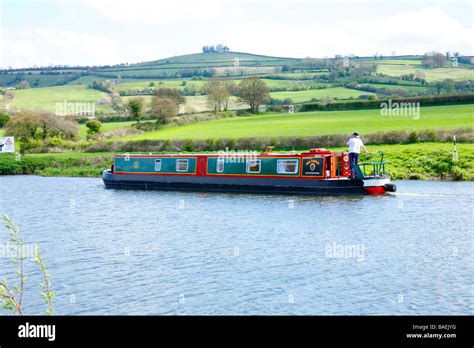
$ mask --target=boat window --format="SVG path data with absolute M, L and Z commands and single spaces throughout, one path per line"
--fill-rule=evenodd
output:
M 188 160 L 186 159 L 177 159 L 176 162 L 176 171 L 181 172 L 186 172 L 188 169 Z
M 161 163 L 162 163 L 161 159 L 155 159 L 155 171 L 161 171 Z
M 298 171 L 298 160 L 277 160 L 277 173 L 280 174 L 296 174 Z
M 246 172 L 249 173 L 260 173 L 261 165 L 261 160 L 247 160 L 246 165 Z
M 218 158 L 216 164 L 216 170 L 218 173 L 222 173 L 224 170 L 224 158 Z

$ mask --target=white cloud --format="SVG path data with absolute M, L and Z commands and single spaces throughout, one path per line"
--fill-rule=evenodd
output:
M 10 65 L 15 67 L 33 65 L 62 64 L 99 65 L 152 60 L 180 54 L 197 52 L 203 44 L 225 43 L 235 51 L 294 57 L 321 57 L 339 54 L 371 55 L 377 53 L 387 55 L 394 51 L 398 54 L 420 54 L 430 51 L 459 51 L 464 54 L 473 54 L 472 38 L 474 33 L 472 22 L 464 26 L 460 19 L 449 14 L 433 0 L 428 1 L 429 6 L 421 7 L 402 0 L 403 6 L 392 6 L 393 14 L 374 4 L 373 10 L 354 11 L 354 0 L 337 1 L 352 6 L 332 6 L 307 0 L 263 0 L 264 4 L 244 0 L 237 3 L 229 0 L 179 0 L 169 1 L 135 0 L 131 1 L 107 0 L 49 0 L 61 6 L 62 19 L 56 22 L 54 17 L 41 19 L 41 25 L 32 22 L 31 29 L 14 30 L 3 26 L 3 45 L 1 66 Z M 74 17 L 76 8 L 71 3 L 82 5 L 92 15 L 83 17 L 79 25 L 64 27 L 64 20 Z M 356 1 L 371 9 L 369 0 Z M 468 0 L 470 10 L 474 0 Z
M 49 28 L 34 28 L 36 29 L 18 31 L 14 32 L 10 31 L 4 31 L 2 56 L 5 64 L 11 65 L 15 67 L 22 67 L 35 65 L 44 66 L 51 64 L 72 65 L 94 65 L 115 63 L 119 63 L 119 46 L 117 42 L 104 36 L 96 34 L 71 32 L 64 30 L 57 30 Z
M 72 0 L 75 2 L 88 7 L 95 11 L 98 11 L 110 20 L 130 23 L 163 24 L 178 22 L 185 24 L 186 19 L 190 17 L 205 19 L 215 17 L 222 13 L 225 1 L 223 0 L 208 0 L 204 1 L 182 0 L 163 1 L 151 0 L 138 0 L 128 1 L 106 0 Z
M 440 9 L 432 7 L 427 7 L 419 10 L 396 14 L 387 17 L 370 19 L 366 17 L 360 19 L 335 21 L 332 26 L 328 27 L 327 23 L 305 23 L 285 25 L 275 25 L 264 23 L 253 23 L 243 26 L 235 24 L 227 28 L 220 36 L 232 38 L 231 47 L 258 53 L 301 57 L 308 56 L 319 57 L 340 54 L 371 55 L 376 53 L 388 55 L 394 51 L 398 54 L 421 54 L 435 50 L 443 52 L 448 51 L 459 51 L 464 54 L 473 54 L 472 38 L 474 34 L 473 26 L 465 27 Z

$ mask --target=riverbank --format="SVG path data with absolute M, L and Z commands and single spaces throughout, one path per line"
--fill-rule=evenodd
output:
M 393 179 L 406 179 L 425 180 L 429 179 L 446 180 L 474 180 L 474 143 L 461 143 L 457 145 L 458 153 L 458 160 L 453 162 L 453 145 L 449 143 L 417 143 L 402 145 L 369 145 L 368 149 L 372 152 L 384 151 L 384 161 L 389 162 L 387 170 Z M 103 169 L 109 167 L 112 163 L 113 153 L 107 152 L 93 153 L 69 152 L 65 153 L 26 154 L 15 159 L 15 155 L 0 155 L 0 175 L 8 175 L 31 174 L 46 176 L 85 177 L 99 177 Z M 381 158 L 379 154 L 361 156 L 361 161 L 375 161 Z M 330 148 L 330 150 L 339 151 L 345 150 L 345 148 Z

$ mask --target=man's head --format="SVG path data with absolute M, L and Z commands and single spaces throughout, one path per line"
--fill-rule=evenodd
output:
M 352 136 L 358 138 L 359 137 L 359 133 L 357 132 L 355 132 L 351 135 L 354 135 Z

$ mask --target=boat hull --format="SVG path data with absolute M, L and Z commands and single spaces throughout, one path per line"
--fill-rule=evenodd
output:
M 164 190 L 196 191 L 215 192 L 250 193 L 283 194 L 314 195 L 360 195 L 364 194 L 364 184 L 363 180 L 357 179 L 342 179 L 316 180 L 296 178 L 280 178 L 282 179 L 254 178 L 212 177 L 204 176 L 180 176 L 117 174 L 104 170 L 102 176 L 106 188 L 119 189 Z

